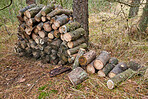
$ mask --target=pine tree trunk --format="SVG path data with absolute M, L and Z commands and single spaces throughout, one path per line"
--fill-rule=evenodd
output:
M 140 0 L 132 0 L 130 9 L 129 14 L 129 18 L 135 17 L 138 13 L 140 4 Z
M 89 37 L 88 39 L 89 34 L 88 19 L 89 15 L 88 17 L 88 0 L 73 0 L 73 12 L 74 20 L 80 23 L 81 23 L 82 27 L 85 29 L 86 33 L 85 38 L 86 36 L 87 43 L 88 41 Z

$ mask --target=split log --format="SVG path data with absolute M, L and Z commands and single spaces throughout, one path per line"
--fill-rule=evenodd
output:
M 59 38 L 60 37 L 60 33 L 59 30 L 54 30 L 54 37 Z
M 81 37 L 81 36 L 86 34 L 86 32 L 83 28 L 79 28 L 74 31 L 69 32 L 64 34 L 64 39 L 65 41 L 69 41 L 76 40 Z
M 118 74 L 121 73 L 127 69 L 128 69 L 127 64 L 124 62 L 122 62 L 118 64 L 110 71 L 109 76 L 111 78 L 112 78 Z
M 62 25 L 66 24 L 68 21 L 69 20 L 67 15 L 63 14 L 59 16 L 54 23 L 54 24 L 56 27 L 60 27 Z
M 60 44 L 63 42 L 59 39 L 56 40 L 51 43 L 51 47 L 54 49 L 58 50 L 60 46 Z
M 47 18 L 44 16 L 41 17 L 42 22 L 46 22 Z
M 62 26 L 61 29 L 61 33 L 65 33 L 76 30 L 77 29 L 81 27 L 81 25 L 77 22 L 71 22 L 73 23 L 69 23 L 67 24 Z
M 53 5 L 55 4 L 50 4 L 48 5 L 43 8 L 42 7 L 41 13 L 44 17 L 45 16 L 53 10 L 55 6 Z
M 86 41 L 84 37 L 82 37 L 80 38 L 75 41 L 71 41 L 67 43 L 67 44 L 69 48 L 73 48 L 85 42 Z
M 32 53 L 34 58 L 37 59 L 41 58 L 40 57 L 40 51 L 33 51 Z
M 50 32 L 52 30 L 51 26 L 50 21 L 47 21 L 47 22 L 43 24 L 43 27 L 45 31 Z
M 140 68 L 141 68 L 141 65 L 140 64 L 133 61 L 131 61 L 128 63 L 128 67 L 133 70 L 136 71 Z
M 53 49 L 49 46 L 47 46 L 44 48 L 44 52 L 49 55 L 51 54 L 51 49 Z
M 81 48 L 80 48 L 77 55 L 73 64 L 73 69 L 77 68 L 78 66 L 79 68 L 79 58 L 85 53 L 85 49 Z
M 78 67 L 76 68 L 69 73 L 68 76 L 69 79 L 74 86 L 81 83 L 82 82 L 88 78 L 88 74 L 84 71 L 86 70 L 84 70 L 80 67 Z
M 96 58 L 96 52 L 92 50 L 90 50 L 90 51 L 86 53 L 82 56 L 79 58 L 79 62 L 81 66 L 85 66 L 89 64 L 91 62 Z
M 54 39 L 54 31 L 50 31 L 52 32 L 48 33 L 48 38 L 50 39 Z
M 36 16 L 35 15 L 43 8 L 43 5 L 39 5 L 37 6 L 32 8 L 25 11 L 24 13 L 28 18 L 32 18 Z
M 130 69 L 128 69 L 125 71 L 119 74 L 107 81 L 107 87 L 110 89 L 112 89 L 117 86 L 122 82 L 126 80 L 127 79 L 131 78 L 135 73 L 132 69 L 128 68 Z
M 118 64 L 118 59 L 114 57 L 112 57 L 109 61 L 109 62 L 103 69 L 98 71 L 98 76 L 100 77 L 104 77 L 108 75 L 108 74 L 115 66 L 116 65 Z
M 72 11 L 71 10 L 63 9 L 57 9 L 55 10 L 54 10 L 48 14 L 47 15 L 47 19 L 49 20 L 56 15 L 64 14 L 68 15 L 72 14 Z
M 91 62 L 91 63 L 87 65 L 86 70 L 89 74 L 93 74 L 97 71 L 96 70 L 94 66 L 94 61 Z
M 68 55 L 70 55 L 74 54 L 78 52 L 80 48 L 85 48 L 83 49 L 87 48 L 87 44 L 85 43 L 84 43 L 80 45 L 71 49 L 68 49 L 67 51 Z
M 47 36 L 47 32 L 45 31 L 39 31 L 38 33 L 41 38 L 45 38 Z
M 43 26 L 44 23 L 42 22 L 40 22 L 36 27 L 39 31 L 42 30 Z
M 100 55 L 98 56 L 94 62 L 94 66 L 97 70 L 101 70 L 106 64 L 109 60 L 110 58 L 110 54 L 106 51 L 102 51 Z
M 50 76 L 50 77 L 54 77 L 55 76 L 63 73 L 71 70 L 71 68 L 69 67 L 63 66 L 65 67 L 61 66 L 59 67 L 54 69 L 49 72 Z
M 27 10 L 36 6 L 36 4 L 32 4 L 28 6 L 27 6 L 24 8 L 20 10 L 19 11 L 19 15 L 21 15 L 22 16 L 26 10 Z

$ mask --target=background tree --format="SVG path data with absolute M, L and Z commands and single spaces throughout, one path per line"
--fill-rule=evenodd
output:
M 88 20 L 88 16 L 89 18 L 88 13 L 88 0 L 73 0 L 73 14 L 74 20 L 80 23 L 81 23 L 82 26 L 86 31 L 87 32 L 85 36 L 85 37 L 88 42 L 89 37 L 89 33 Z

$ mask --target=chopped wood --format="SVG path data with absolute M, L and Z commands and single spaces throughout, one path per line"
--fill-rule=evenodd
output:
M 56 24 L 52 24 L 52 28 L 55 30 L 56 30 L 58 29 L 59 28 L 54 25 Z
M 36 22 L 35 18 L 30 18 L 30 20 L 29 18 L 27 22 L 26 22 L 28 26 L 33 26 Z
M 45 31 L 39 31 L 38 33 L 41 38 L 45 38 L 47 36 L 47 32 Z
M 91 62 L 91 63 L 87 65 L 86 69 L 87 73 L 92 74 L 93 74 L 97 71 L 96 70 L 94 66 L 94 61 Z
M 42 7 L 41 13 L 44 17 L 45 16 L 53 10 L 55 6 L 53 5 L 55 4 L 50 4 L 48 5 L 43 8 Z
M 141 65 L 140 64 L 133 61 L 130 61 L 128 64 L 129 68 L 135 71 L 137 71 L 140 67 L 141 69 Z
M 52 30 L 51 25 L 49 21 L 48 21 L 44 23 L 43 26 L 44 30 L 48 32 L 50 32 Z
M 34 31 L 35 34 L 38 34 L 39 31 L 37 27 L 35 27 L 33 31 Z
M 19 22 L 23 23 L 24 20 L 22 16 L 21 15 L 17 15 L 17 20 L 18 18 Z
M 49 55 L 50 53 L 51 55 L 51 49 L 53 49 L 49 46 L 47 46 L 44 48 L 44 52 Z
M 40 22 L 37 26 L 36 28 L 40 31 L 41 29 L 42 31 L 43 25 L 45 23 L 42 22 Z
M 46 22 L 47 18 L 44 16 L 41 17 L 42 22 Z
M 36 59 L 40 58 L 40 51 L 35 51 L 32 53 L 34 58 Z
M 60 33 L 59 30 L 54 30 L 54 37 L 59 38 L 60 37 Z
M 50 31 L 52 32 L 48 33 L 48 38 L 50 39 L 54 39 L 54 31 Z

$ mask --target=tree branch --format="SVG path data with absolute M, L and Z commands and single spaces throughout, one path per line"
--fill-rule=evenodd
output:
M 12 1 L 13 0 L 9 0 L 11 1 L 10 4 L 0 9 L 0 11 L 5 9 L 9 7 L 10 5 L 11 7 Z

